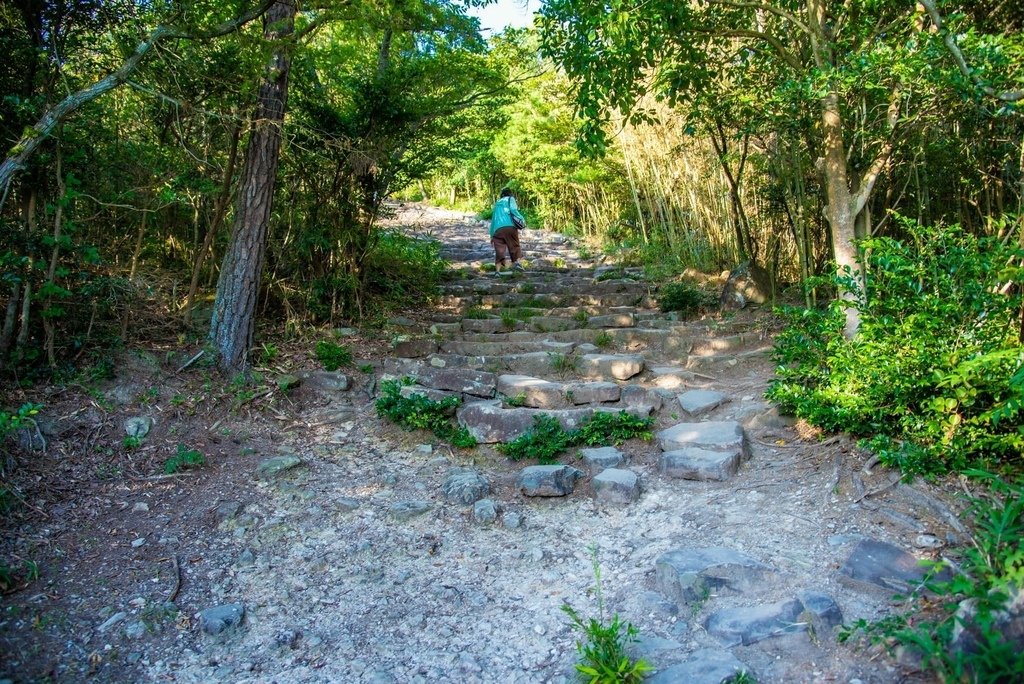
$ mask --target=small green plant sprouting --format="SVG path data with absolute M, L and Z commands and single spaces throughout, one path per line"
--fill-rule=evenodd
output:
M 499 314 L 504 328 L 508 331 L 514 330 L 516 323 L 516 318 L 514 312 L 511 310 L 504 310 Z
M 713 300 L 690 283 L 682 282 L 666 283 L 659 289 L 657 296 L 660 309 L 664 312 L 678 312 L 684 316 L 690 316 L 698 313 L 701 308 L 709 306 Z
M 127 436 L 123 439 L 122 444 L 123 448 L 127 450 L 133 450 L 138 448 L 141 446 L 142 442 L 141 438 L 134 436 Z
M 375 372 L 374 366 L 370 363 L 365 363 L 358 366 L 359 371 L 365 374 L 371 374 Z
M 573 319 L 577 322 L 581 324 L 586 324 L 590 316 L 586 310 L 581 309 L 573 315 Z
M 279 356 L 279 349 L 274 343 L 262 343 L 257 354 L 257 365 L 264 366 L 274 361 Z
M 29 560 L 24 560 L 21 572 L 17 567 L 0 564 L 0 594 L 5 594 L 10 592 L 22 585 L 27 585 L 39 579 L 40 575 L 40 569 L 37 561 Z
M 205 464 L 205 458 L 200 451 L 192 449 L 188 449 L 182 444 L 178 444 L 176 453 L 165 462 L 163 471 L 167 474 L 173 474 Z
M 613 346 L 614 342 L 613 336 L 608 331 L 602 331 L 594 338 L 594 345 L 601 349 L 607 349 Z
M 482 320 L 491 318 L 491 314 L 489 311 L 478 306 L 472 306 L 462 314 L 463 319 Z
M 559 305 L 555 300 L 549 297 L 539 296 L 531 296 L 519 303 L 520 307 L 540 309 L 548 310 L 549 309 L 555 308 Z
M 319 341 L 316 346 L 316 357 L 327 371 L 337 371 L 340 367 L 351 365 L 352 361 L 352 352 L 347 346 L 338 344 L 328 341 Z
M 616 444 L 634 437 L 650 440 L 652 436 L 651 429 L 654 422 L 652 418 L 640 418 L 621 411 L 617 413 L 609 412 L 598 412 L 576 430 L 566 431 L 555 417 L 544 415 L 535 416 L 533 426 L 513 441 L 498 445 L 497 449 L 513 460 L 537 459 L 540 464 L 555 463 L 558 455 L 573 446 L 581 445 L 594 446 Z
M 896 643 L 911 648 L 921 655 L 924 669 L 937 674 L 944 681 L 1004 682 L 1024 680 L 1024 654 L 1013 639 L 1004 634 L 1006 607 L 1024 584 L 1024 483 L 1007 484 L 993 474 L 979 470 L 965 470 L 964 475 L 985 481 L 990 489 L 986 495 L 971 497 L 965 516 L 973 521 L 974 535 L 971 545 L 965 547 L 959 565 L 951 579 L 936 582 L 935 573 L 944 567 L 945 561 L 934 562 L 922 586 L 935 596 L 923 598 L 921 592 L 915 591 L 903 599 L 905 611 L 873 622 L 861 619 L 842 629 L 837 636 L 841 643 L 861 634 L 870 644 L 884 644 L 891 654 Z M 953 648 L 957 625 L 962 628 L 959 647 Z M 964 604 L 973 608 L 966 615 L 959 610 Z
M 519 293 L 528 295 L 536 293 L 536 285 L 532 283 L 524 283 L 519 285 L 517 289 Z
M 575 356 L 554 352 L 548 352 L 548 357 L 552 371 L 561 375 L 567 375 L 575 372 L 578 364 L 578 360 Z
M 42 405 L 30 403 L 24 403 L 15 412 L 0 411 L 0 446 L 11 435 L 21 429 L 30 425 L 34 428 L 37 427 L 34 416 L 38 414 L 42 408 Z M 0 474 L 3 474 L 4 463 L 0 461 Z
M 142 393 L 139 396 L 137 400 L 139 404 L 145 406 L 154 404 L 159 396 L 159 389 L 156 387 L 150 387 Z
M 513 407 L 521 407 L 525 405 L 526 397 L 526 392 L 521 392 L 513 396 L 507 397 L 506 396 L 505 401 L 506 405 Z
M 415 393 L 403 397 L 401 391 L 402 387 L 414 384 L 410 378 L 404 378 L 400 381 L 390 380 L 381 383 L 380 395 L 376 401 L 375 406 L 378 416 L 388 419 L 408 429 L 423 429 L 430 430 L 437 436 L 460 448 L 471 448 L 476 446 L 476 440 L 464 426 L 455 426 L 451 419 L 451 415 L 461 402 L 460 397 L 452 396 L 438 401 L 430 399 L 422 394 Z
M 565 259 L 561 257 L 556 257 L 552 263 L 555 268 L 563 269 L 567 267 L 567 263 Z
M 568 617 L 572 628 L 579 631 L 585 638 L 575 643 L 579 659 L 575 669 L 592 684 L 638 684 L 653 668 L 643 659 L 633 660 L 627 651 L 629 645 L 636 642 L 639 631 L 631 623 L 622 621 L 617 613 L 613 614 L 610 621 L 606 622 L 601 581 L 601 573 L 596 544 L 590 547 L 595 582 L 594 591 L 597 601 L 598 615 L 585 620 L 568 602 L 562 604 L 562 610 Z
M 723 682 L 723 684 L 757 684 L 757 680 L 748 671 L 744 670 L 739 672 Z
M 602 273 L 595 278 L 596 281 L 599 282 L 616 279 L 621 279 L 624 277 L 624 273 L 619 269 L 616 268 Z

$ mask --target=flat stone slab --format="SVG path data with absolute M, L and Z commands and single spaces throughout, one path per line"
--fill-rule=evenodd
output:
M 261 462 L 257 468 L 257 472 L 264 477 L 273 477 L 281 473 L 299 466 L 302 462 L 300 457 L 289 455 L 268 458 Z
M 125 433 L 130 437 L 141 439 L 146 437 L 150 431 L 154 423 L 153 417 L 148 416 L 141 416 L 127 419 L 124 424 Z
M 572 493 L 576 482 L 585 475 L 582 471 L 567 465 L 538 465 L 525 467 L 517 478 L 517 488 L 523 495 L 531 497 L 557 497 L 566 496 Z
M 351 379 L 344 373 L 336 371 L 303 371 L 296 375 L 301 379 L 303 388 L 322 392 L 328 394 L 347 391 L 351 385 Z
M 615 447 L 609 446 L 608 447 L 590 448 L 585 448 L 580 450 L 580 456 L 583 462 L 592 474 L 598 473 L 608 468 L 613 468 L 624 463 L 625 459 L 623 453 Z
M 565 396 L 568 402 L 577 405 L 619 401 L 621 394 L 620 386 L 612 382 L 584 382 L 582 383 L 571 383 L 564 386 Z
M 593 414 L 593 409 L 588 408 L 557 410 L 545 410 L 526 408 L 503 408 L 499 401 L 479 401 L 466 404 L 459 408 L 456 413 L 459 424 L 465 426 L 472 436 L 480 443 L 494 443 L 511 441 L 523 434 L 533 426 L 535 417 L 539 415 L 549 415 L 556 418 L 565 429 L 569 430 L 577 428 Z
M 497 380 L 497 392 L 521 402 L 524 406 L 536 408 L 556 408 L 565 405 L 564 386 L 560 383 L 552 382 L 529 376 L 521 375 L 500 375 Z
M 643 371 L 645 363 L 643 357 L 639 355 L 592 354 L 585 354 L 580 359 L 579 370 L 582 375 L 588 377 L 610 377 L 620 380 L 628 380 Z
M 659 459 L 659 472 L 667 477 L 681 479 L 704 481 L 726 481 L 736 474 L 742 461 L 742 453 L 738 448 L 724 451 L 714 451 L 693 447 L 664 452 Z
M 678 396 L 678 401 L 681 408 L 693 417 L 714 409 L 729 400 L 728 394 L 710 390 L 690 390 Z
M 442 490 L 449 501 L 466 505 L 474 503 L 487 496 L 491 490 L 488 480 L 481 474 L 473 469 L 465 468 L 455 468 L 448 472 Z
M 429 388 L 463 393 L 478 397 L 489 398 L 494 396 L 496 390 L 497 378 L 495 374 L 483 371 L 461 368 L 439 368 L 423 366 L 416 370 L 415 377 L 418 384 Z
M 493 333 L 505 332 L 505 326 L 503 321 L 499 318 L 488 318 L 486 319 L 462 319 L 461 324 L 462 330 L 466 332 Z
M 722 684 L 732 680 L 737 674 L 748 671 L 747 667 L 730 652 L 711 649 L 702 649 L 692 653 L 687 661 L 659 671 L 645 680 L 646 684 Z
M 730 451 L 738 449 L 745 460 L 750 456 L 749 446 L 742 427 L 737 421 L 709 421 L 697 423 L 681 423 L 656 433 L 657 442 L 663 451 L 670 451 L 693 447 L 716 451 Z
M 730 608 L 716 611 L 707 618 L 705 625 L 706 631 L 728 647 L 753 644 L 763 640 L 781 635 L 807 631 L 809 624 L 799 621 L 804 608 L 800 601 L 796 598 L 763 606 Z
M 201 629 L 205 634 L 214 635 L 219 634 L 229 629 L 239 626 L 242 622 L 246 613 L 244 603 L 232 603 L 208 608 L 200 612 L 199 623 Z
M 592 328 L 629 328 L 635 325 L 633 314 L 623 313 L 621 314 L 616 314 L 598 315 L 589 317 L 586 323 L 587 327 Z
M 758 586 L 772 569 L 768 566 L 736 550 L 724 547 L 679 548 L 664 554 L 656 561 L 656 586 L 661 593 L 683 607 L 695 602 L 703 601 L 711 593 L 742 593 Z
M 405 501 L 403 502 L 397 502 L 391 505 L 388 510 L 390 515 L 397 520 L 404 521 L 426 513 L 432 508 L 432 504 L 426 501 Z
M 806 590 L 798 593 L 797 597 L 805 609 L 801 616 L 801 620 L 809 622 L 817 639 L 834 636 L 834 629 L 843 623 L 843 616 L 840 608 L 832 596 L 815 590 Z
M 401 387 L 399 392 L 400 396 L 407 398 L 418 395 L 423 396 L 432 401 L 440 401 L 453 396 L 460 397 L 461 393 L 434 389 L 417 385 L 406 385 Z M 454 413 L 454 407 L 451 412 Z
M 922 581 L 926 573 L 926 569 L 918 564 L 917 557 L 889 543 L 871 539 L 864 539 L 859 542 L 839 571 L 839 579 L 855 588 L 868 589 L 878 588 L 898 592 L 905 592 Z
M 640 498 L 640 483 L 639 476 L 631 470 L 613 468 L 607 468 L 593 478 L 592 483 L 596 502 L 622 505 L 631 503 Z

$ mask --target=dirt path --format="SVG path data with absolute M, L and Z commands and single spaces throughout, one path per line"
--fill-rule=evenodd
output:
M 560 608 L 567 601 L 586 616 L 597 612 L 591 549 L 597 549 L 606 613 L 617 612 L 642 632 L 637 650 L 659 670 L 652 682 L 717 682 L 743 668 L 763 683 L 926 681 L 891 661 L 835 643 L 834 624 L 884 615 L 908 568 L 898 549 L 922 558 L 958 535 L 948 504 L 923 485 L 901 486 L 881 467 L 864 472 L 864 457 L 845 440 L 806 440 L 762 399 L 771 371 L 767 317 L 755 312 L 683 323 L 660 313 L 641 274 L 583 261 L 561 236 L 530 230 L 524 243 L 531 269 L 512 278 L 480 274 L 479 264 L 491 260 L 482 225 L 463 215 L 409 206 L 396 221 L 443 242 L 443 252 L 466 276 L 450 281 L 440 307 L 397 320 L 393 351 L 371 360 L 375 373 L 348 372 L 343 390 L 337 374 L 311 373 L 292 397 L 261 413 L 182 415 L 174 379 L 153 365 L 151 379 L 116 391 L 131 396 L 159 376 L 166 382 L 151 405 L 127 404 L 107 415 L 90 407 L 56 427 L 51 454 L 90 439 L 86 418 L 102 421 L 113 440 L 126 414 L 156 415 L 151 446 L 202 437 L 210 464 L 195 474 L 171 478 L 81 476 L 73 491 L 49 491 L 48 516 L 9 532 L 7 552 L 41 557 L 42 579 L 3 600 L 1 673 L 16 681 L 51 680 L 232 682 L 571 682 L 577 637 Z M 418 378 L 417 392 L 462 394 L 459 418 L 482 442 L 511 439 L 542 412 L 569 422 L 606 409 L 656 417 L 655 440 L 626 442 L 614 475 L 569 453 L 561 460 L 581 474 L 568 496 L 524 496 L 523 463 L 511 463 L 488 443 L 467 452 L 452 451 L 425 433 L 406 433 L 377 419 L 370 399 L 386 376 Z M 444 491 L 454 468 L 472 469 L 490 487 L 457 502 Z M 201 612 L 214 607 L 228 623 L 245 608 L 242 624 L 213 635 L 222 625 Z

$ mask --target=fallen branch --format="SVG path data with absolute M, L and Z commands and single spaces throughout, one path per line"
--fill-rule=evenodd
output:
M 172 591 L 167 600 L 169 602 L 174 602 L 179 593 L 182 584 L 182 580 L 179 562 L 176 555 L 172 555 L 170 559 L 172 563 L 175 581 Z
M 874 496 L 885 491 L 898 484 L 903 477 L 898 476 L 888 483 L 882 486 L 864 493 L 856 499 L 855 499 L 853 503 L 858 503 L 868 497 Z

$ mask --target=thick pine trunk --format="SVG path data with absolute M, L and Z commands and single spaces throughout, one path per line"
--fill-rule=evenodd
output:
M 284 119 L 290 61 L 289 47 L 282 41 L 274 54 L 260 88 L 236 202 L 235 219 L 229 244 L 221 268 L 209 338 L 218 351 L 220 366 L 226 370 L 237 371 L 245 369 L 253 338 L 255 312 L 264 258 L 281 142 L 281 129 Z M 266 41 L 280 40 L 292 33 L 296 9 L 295 0 L 277 0 L 263 17 Z

